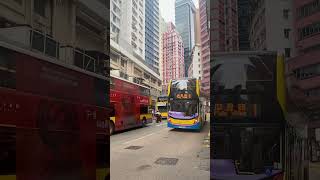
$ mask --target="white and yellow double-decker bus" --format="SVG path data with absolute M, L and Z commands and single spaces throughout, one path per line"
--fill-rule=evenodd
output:
M 168 128 L 172 128 L 195 129 L 200 131 L 203 126 L 205 122 L 204 111 L 202 100 L 200 92 L 200 81 L 195 78 L 184 78 L 186 79 L 171 80 L 168 87 L 168 98 L 169 96 L 168 102 L 169 106 L 168 121 Z
M 167 119 L 168 115 L 168 96 L 164 95 L 161 95 L 163 96 L 159 96 L 157 99 L 156 106 L 156 111 L 159 111 L 161 113 L 161 117 L 164 119 Z

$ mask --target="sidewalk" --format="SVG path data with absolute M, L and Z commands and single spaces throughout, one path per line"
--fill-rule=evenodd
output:
M 210 131 L 206 137 L 205 137 L 203 141 L 203 145 L 202 150 L 198 153 L 197 157 L 200 158 L 200 162 L 199 169 L 202 170 L 206 171 L 210 171 Z

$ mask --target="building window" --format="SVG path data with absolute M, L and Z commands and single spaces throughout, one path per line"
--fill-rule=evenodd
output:
M 290 29 L 284 29 L 284 37 L 287 39 L 289 39 Z
M 309 97 L 319 97 L 320 95 L 320 88 L 314 88 L 316 89 L 312 89 L 305 91 L 305 95 Z
M 289 48 L 285 48 L 285 57 L 290 57 L 291 55 L 291 49 Z
M 284 19 L 288 19 L 289 17 L 289 9 L 284 9 L 283 11 L 283 15 Z
M 44 17 L 45 17 L 45 11 L 46 1 L 48 0 L 34 0 L 34 12 L 35 12 L 40 15 Z
M 304 27 L 298 30 L 299 36 L 299 40 L 301 40 L 305 38 L 313 35 L 316 34 L 320 33 L 320 22 L 319 22 L 312 24 Z
M 315 64 L 311 65 L 297 69 L 292 72 L 294 73 L 296 78 L 302 80 L 300 79 L 305 79 L 310 78 L 315 76 L 320 75 L 320 64 Z
M 320 4 L 318 0 L 315 0 L 311 2 L 302 6 L 301 8 L 297 9 L 298 18 L 306 17 L 311 15 L 315 13 L 320 11 Z
M 124 67 L 125 67 L 126 63 L 126 61 L 122 59 L 121 60 L 121 66 Z

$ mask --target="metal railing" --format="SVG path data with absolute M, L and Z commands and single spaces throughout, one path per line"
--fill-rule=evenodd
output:
M 84 51 L 79 50 L 73 47 L 61 44 L 57 41 L 51 36 L 43 32 L 38 31 L 28 26 L 16 26 L 18 27 L 2 28 L 1 27 L 0 32 L 1 40 L 24 49 L 33 51 L 40 54 L 44 55 L 57 60 L 64 63 L 73 65 L 85 70 L 88 71 L 105 76 L 105 75 L 109 74 L 107 72 L 108 67 L 105 66 L 103 59 L 99 59 L 100 55 L 96 58 L 91 56 Z
M 87 71 L 102 75 L 105 75 L 105 68 L 103 64 L 101 66 L 101 64 L 100 60 L 93 57 L 85 53 L 84 49 L 82 51 L 76 48 L 69 46 L 64 46 L 59 43 L 45 33 L 31 29 L 30 32 L 30 45 L 33 50 L 36 50 L 46 55 L 57 59 L 76 66 Z M 61 53 L 60 54 L 60 48 L 63 52 L 64 49 L 64 58 L 61 51 Z
M 30 29 L 30 45 L 31 49 L 36 50 L 44 54 L 55 58 L 59 58 L 59 50 L 60 44 L 56 41 L 50 36 L 49 36 L 45 33 L 40 32 L 33 29 Z

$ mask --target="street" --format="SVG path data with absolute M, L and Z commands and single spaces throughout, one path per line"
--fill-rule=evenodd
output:
M 197 132 L 184 130 L 176 130 L 168 128 L 165 120 L 161 123 L 153 123 L 143 128 L 139 128 L 119 133 L 117 133 L 110 138 L 111 144 L 111 151 L 110 155 L 111 159 L 111 180 L 118 180 L 172 180 L 170 179 L 179 180 L 191 180 L 195 179 L 200 180 L 208 180 L 210 175 L 209 168 L 209 148 L 204 145 L 205 138 L 208 136 L 209 128 L 209 122 L 207 122 L 201 132 Z M 160 158 L 173 158 L 171 159 L 163 159 L 157 160 Z M 127 148 L 131 146 L 128 150 Z

